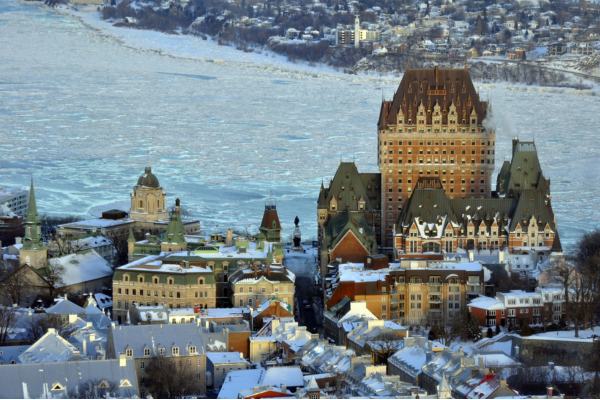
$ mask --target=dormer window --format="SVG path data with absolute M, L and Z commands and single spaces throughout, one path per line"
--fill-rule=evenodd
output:
M 150 348 L 146 348 L 148 347 L 144 348 L 144 356 L 150 356 L 151 353 Z
M 131 348 L 127 348 L 125 351 L 125 355 L 128 357 L 133 357 L 133 349 Z
M 179 347 L 174 346 L 173 348 L 172 346 L 172 356 L 179 356 Z
M 54 383 L 51 388 L 51 391 L 62 391 L 64 390 L 64 386 L 59 383 Z

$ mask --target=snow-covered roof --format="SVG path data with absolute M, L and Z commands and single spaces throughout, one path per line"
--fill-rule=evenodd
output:
M 19 356 L 19 361 L 22 363 L 32 363 L 59 362 L 68 361 L 81 359 L 80 352 L 71 344 L 59 335 L 55 329 L 50 328 L 45 335 L 44 335 Z
M 304 386 L 304 382 L 302 370 L 297 366 L 283 366 L 279 367 L 272 367 L 266 370 L 260 382 L 261 386 L 265 385 L 272 386 L 300 387 Z
M 365 270 L 363 263 L 343 263 L 338 266 L 339 281 L 369 282 L 384 281 L 389 273 L 389 269 L 370 270 L 370 269 Z
M 90 382 L 101 383 L 104 379 L 114 388 L 111 392 L 111 397 L 118 398 L 134 398 L 139 397 L 138 383 L 134 359 L 125 360 L 125 365 L 121 365 L 121 360 L 113 359 L 111 360 L 87 360 L 31 364 L 5 365 L 0 366 L 0 383 L 3 398 L 28 398 L 32 399 L 60 397 L 67 398 L 67 394 L 77 397 L 85 397 L 85 389 L 81 383 Z M 99 397 L 99 393 L 92 397 Z
M 225 350 L 226 346 L 225 340 L 221 334 L 208 332 L 204 330 L 195 323 L 186 323 L 184 324 L 162 324 L 140 325 L 120 325 L 112 328 L 113 346 L 114 354 L 124 354 L 127 349 L 131 349 L 134 357 L 143 355 L 146 348 L 150 350 L 151 354 L 160 354 L 161 348 L 164 349 L 164 355 L 168 357 L 171 356 L 173 347 L 178 347 L 179 355 L 183 356 L 192 355 L 190 348 L 192 346 L 196 347 L 196 352 Z
M 62 281 L 58 286 L 60 287 L 73 285 L 81 283 L 109 277 L 113 274 L 112 268 L 108 261 L 102 257 L 94 250 L 90 250 L 83 253 L 70 254 L 62 257 L 49 259 L 49 263 L 54 266 L 63 268 L 61 275 Z
M 248 363 L 242 356 L 239 352 L 207 352 L 206 357 L 214 364 L 231 364 Z
M 173 253 L 167 254 L 163 253 L 159 255 L 153 255 L 147 256 L 124 265 L 118 268 L 120 270 L 146 271 L 159 272 L 165 272 L 177 274 L 198 273 L 212 273 L 211 269 L 207 267 L 196 266 L 192 265 L 184 267 L 178 262 L 169 263 L 169 257 L 178 253 Z M 187 252 L 184 253 L 187 257 Z
M 501 352 L 494 353 L 486 353 L 473 355 L 478 365 L 482 365 L 487 368 L 510 367 L 515 367 L 520 365 L 520 363 L 507 355 Z
M 468 307 L 472 307 L 485 310 L 501 310 L 505 309 L 504 303 L 495 298 L 480 295 L 480 296 L 472 300 L 468 305 Z
M 82 315 L 86 313 L 85 309 L 77 305 L 69 300 L 65 298 L 55 298 L 56 303 L 50 307 L 45 310 L 46 314 L 65 315 Z
M 19 362 L 18 357 L 31 346 L 27 345 L 19 345 L 17 346 L 0 346 L 0 364 L 7 364 Z
M 222 399 L 237 399 L 240 391 L 253 388 L 258 385 L 265 369 L 247 369 L 245 370 L 236 370 L 228 372 L 225 378 L 218 395 L 217 398 Z
M 90 230 L 106 228 L 132 223 L 134 221 L 130 218 L 118 219 L 107 219 L 98 218 L 80 221 L 63 224 L 58 227 L 63 228 L 86 230 Z
M 213 319 L 228 318 L 242 317 L 245 310 L 244 308 L 238 308 L 232 307 L 234 308 L 212 308 L 204 309 L 200 310 L 200 316 L 204 318 Z

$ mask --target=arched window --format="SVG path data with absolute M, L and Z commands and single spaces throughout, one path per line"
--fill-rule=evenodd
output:
M 171 277 L 170 276 L 167 280 L 167 282 L 169 285 L 173 285 L 174 283 L 174 279 Z
M 203 285 L 204 283 L 204 278 L 198 278 L 198 283 L 199 285 Z
M 156 284 L 160 283 L 159 282 L 159 278 L 156 276 L 155 276 L 151 279 L 153 279 L 153 283 Z
M 128 282 L 129 282 L 130 278 L 128 274 L 124 274 L 126 275 L 123 275 L 123 281 Z
M 142 275 L 138 275 L 138 282 L 143 283 L 144 281 L 144 276 Z

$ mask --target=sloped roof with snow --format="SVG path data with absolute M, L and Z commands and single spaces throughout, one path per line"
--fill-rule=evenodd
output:
M 99 255 L 94 249 L 82 253 L 70 254 L 62 257 L 49 259 L 49 263 L 54 266 L 64 268 L 61 274 L 62 282 L 59 287 L 69 286 L 99 279 L 111 277 L 113 273 L 112 268 L 108 261 Z
M 504 303 L 495 298 L 480 295 L 480 296 L 472 300 L 468 305 L 468 307 L 472 307 L 485 310 L 504 310 Z
M 82 315 L 86 313 L 85 309 L 79 306 L 67 299 L 63 298 L 57 298 L 55 304 L 45 310 L 46 314 L 65 315 Z
M 18 357 L 21 363 L 35 363 L 58 362 L 69 361 L 81 359 L 80 353 L 77 348 L 64 339 L 53 329 L 49 329 L 48 332 L 39 339 Z

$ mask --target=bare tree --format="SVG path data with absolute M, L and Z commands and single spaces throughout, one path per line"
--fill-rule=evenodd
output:
M 387 332 L 380 335 L 374 340 L 367 343 L 373 355 L 375 365 L 376 364 L 386 364 L 388 358 L 400 348 L 401 344 L 401 340 L 399 336 L 391 332 Z
M 63 282 L 64 267 L 61 265 L 49 263 L 45 268 L 41 270 L 41 275 L 43 278 L 49 285 L 49 294 L 50 298 L 54 298 L 56 294 L 57 288 L 61 286 Z
M 155 398 L 179 398 L 183 396 L 187 396 L 200 394 L 202 390 L 198 376 L 194 374 L 195 369 L 185 363 L 192 360 L 183 358 L 169 358 L 162 356 L 156 356 L 151 359 L 144 371 L 144 377 L 142 381 L 144 388 Z
M 33 314 L 37 316 L 37 318 L 30 318 L 28 329 L 29 329 L 29 336 L 32 341 L 36 341 L 40 338 L 45 334 L 46 334 L 49 328 L 54 328 L 59 332 L 64 326 L 63 320 L 58 316 L 54 315 L 40 314 Z
M 5 306 L 0 306 L 0 346 L 5 345 L 8 337 L 9 330 L 13 325 L 15 321 L 16 317 L 14 308 Z
M 122 265 L 128 263 L 128 246 L 127 235 L 124 235 L 120 232 L 116 232 L 108 231 L 105 236 L 112 242 L 116 252 L 116 261 L 117 261 L 116 265 Z
M 0 283 L 0 289 L 6 298 L 13 304 L 21 304 L 24 300 L 26 295 L 29 290 L 30 282 L 23 272 L 23 266 L 12 271 L 6 271 Z

